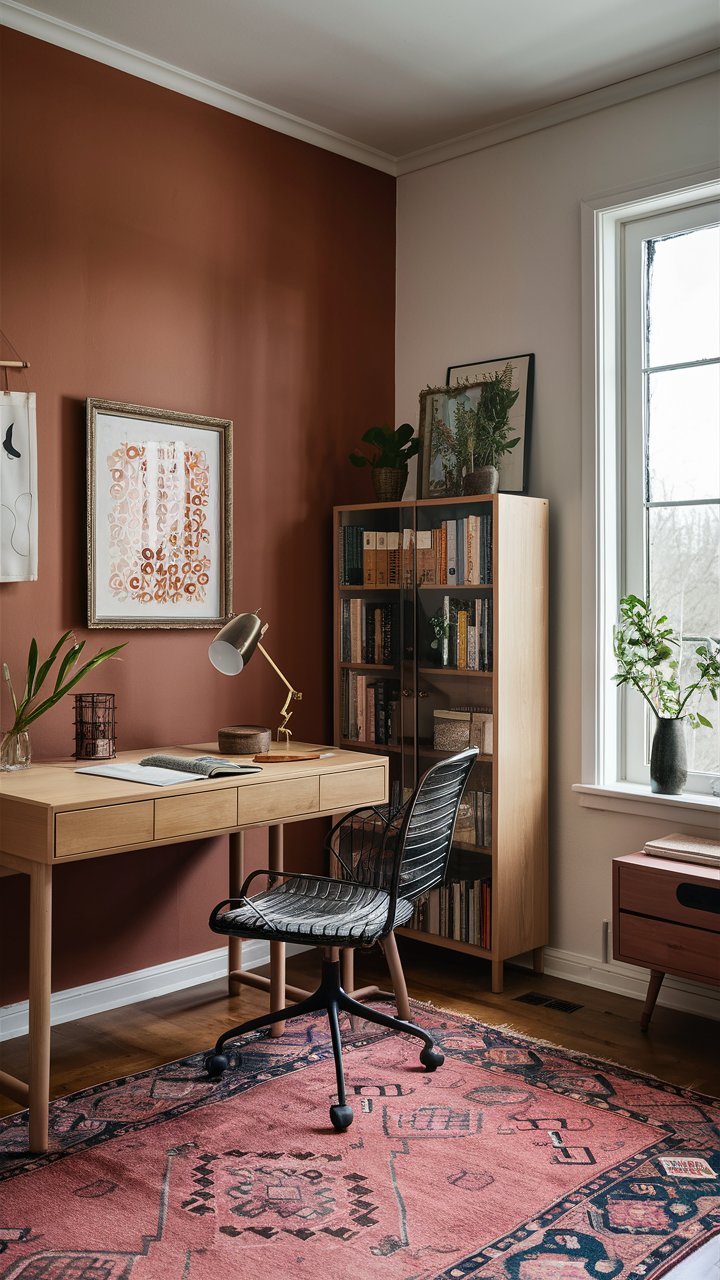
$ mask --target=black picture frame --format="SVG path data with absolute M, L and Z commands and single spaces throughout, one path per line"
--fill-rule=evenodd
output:
M 534 386 L 535 353 L 524 353 L 485 361 L 477 361 L 448 367 L 446 377 L 447 386 L 468 381 L 474 383 L 481 381 L 486 375 L 501 371 L 509 362 L 514 368 L 513 384 L 520 386 L 520 395 L 510 415 L 514 433 L 520 434 L 520 445 L 502 459 L 499 468 L 500 475 L 499 488 L 501 492 L 527 494 L 529 489 L 529 465 Z M 517 383 L 515 377 L 517 371 Z

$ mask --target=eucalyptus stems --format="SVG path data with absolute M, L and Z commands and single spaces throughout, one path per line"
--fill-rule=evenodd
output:
M 695 678 L 683 689 L 678 679 L 680 644 L 666 616 L 653 614 L 648 603 L 634 595 L 628 595 L 619 601 L 619 621 L 613 630 L 613 648 L 619 671 L 612 677 L 618 685 L 630 685 L 638 691 L 658 718 L 677 719 L 685 717 L 693 728 L 704 727 L 712 728 L 711 722 L 701 713 L 686 709 L 690 698 L 707 691 L 717 703 L 720 686 L 720 646 L 708 638 L 695 647 Z
M 90 671 L 101 663 L 117 654 L 124 644 L 99 652 L 80 667 L 76 666 L 85 646 L 85 641 L 76 642 L 70 630 L 61 636 L 46 660 L 39 664 L 39 653 L 36 638 L 31 639 L 29 650 L 24 691 L 19 701 L 16 697 L 7 663 L 3 663 L 3 673 L 10 695 L 14 712 L 14 722 L 2 739 L 2 749 L 14 737 L 25 732 L 33 722 L 54 706 Z M 71 644 L 61 660 L 53 688 L 42 700 L 37 701 L 48 676 L 62 649 L 72 636 Z

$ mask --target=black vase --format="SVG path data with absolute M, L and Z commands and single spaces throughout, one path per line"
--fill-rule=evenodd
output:
M 684 720 L 680 719 L 658 718 L 651 748 L 650 773 L 652 792 L 662 794 L 682 794 L 687 780 L 687 763 Z

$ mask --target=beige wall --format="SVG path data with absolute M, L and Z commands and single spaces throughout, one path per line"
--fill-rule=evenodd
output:
M 398 184 L 398 251 L 396 421 L 417 421 L 417 392 L 428 383 L 443 383 L 447 365 L 534 351 L 536 355 L 535 407 L 531 453 L 531 493 L 551 500 L 551 946 L 581 956 L 602 957 L 601 921 L 610 918 L 612 856 L 638 848 L 651 836 L 682 827 L 680 817 L 673 823 L 581 808 L 570 786 L 580 780 L 581 728 L 581 590 L 583 569 L 581 539 L 581 292 L 580 205 L 583 200 L 705 170 L 718 162 L 717 77 L 708 77 L 402 177 Z

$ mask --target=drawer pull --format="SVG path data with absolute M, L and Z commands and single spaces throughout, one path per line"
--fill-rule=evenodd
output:
M 720 914 L 720 889 L 713 886 L 690 883 L 680 883 L 677 888 L 676 894 L 678 902 L 686 908 Z

